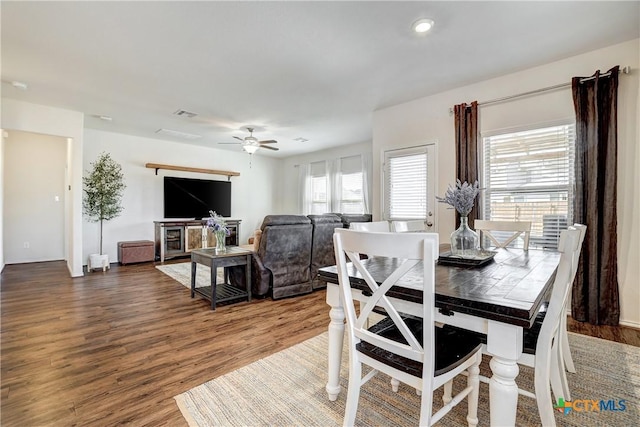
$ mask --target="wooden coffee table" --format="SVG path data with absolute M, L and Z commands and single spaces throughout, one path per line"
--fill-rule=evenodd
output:
M 211 309 L 215 310 L 217 303 L 239 300 L 246 298 L 251 302 L 251 263 L 253 251 L 235 246 L 228 246 L 225 251 L 218 252 L 215 248 L 199 249 L 191 251 L 191 298 L 194 298 L 196 293 L 211 301 Z M 228 278 L 226 272 L 224 283 L 217 284 L 217 269 L 232 266 L 245 266 L 246 275 L 246 290 L 242 290 L 228 283 Z M 211 285 L 205 287 L 195 288 L 197 264 L 207 265 L 211 271 Z

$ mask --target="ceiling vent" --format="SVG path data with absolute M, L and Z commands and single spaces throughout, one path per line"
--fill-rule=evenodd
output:
M 154 133 L 158 134 L 175 137 L 185 139 L 190 139 L 192 140 L 202 138 L 202 136 L 200 135 L 187 133 L 173 130 L 165 129 L 159 129 Z
M 176 111 L 172 114 L 179 116 L 184 116 L 190 118 L 196 117 L 199 114 L 180 109 Z

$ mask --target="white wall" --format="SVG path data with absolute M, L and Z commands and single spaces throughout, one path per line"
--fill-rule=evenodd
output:
M 5 131 L 1 127 L 0 123 L 0 214 L 4 219 L 4 162 L 5 140 Z M 2 244 L 4 235 L 3 219 L 0 223 L 0 273 L 4 268 L 5 264 L 4 259 L 4 249 Z M 0 109 L 0 118 L 1 116 L 1 107 Z
M 59 260 L 65 259 L 65 211 L 64 207 L 67 143 L 65 138 L 19 131 L 9 131 L 5 141 L 4 194 L 5 209 L 3 213 L 3 223 L 4 235 L 3 244 L 5 260 L 7 264 Z
M 65 256 L 70 274 L 74 277 L 83 276 L 82 261 L 82 160 L 84 115 L 79 112 L 24 102 L 6 98 L 2 98 L 2 128 L 7 131 L 16 130 L 66 137 L 68 138 L 67 149 L 66 182 L 68 186 L 65 198 Z M 31 219 L 35 225 L 38 221 L 40 213 L 34 212 Z
M 280 212 L 279 206 L 281 197 L 279 185 L 280 180 L 281 160 L 253 154 L 250 168 L 249 155 L 241 151 L 230 151 L 94 130 L 86 129 L 84 136 L 84 149 L 83 170 L 87 171 L 100 153 L 107 152 L 121 165 L 127 187 L 124 192 L 122 215 L 104 224 L 104 252 L 108 254 L 111 262 L 117 262 L 117 242 L 132 240 L 154 240 L 154 221 L 163 220 L 163 176 L 172 176 L 218 180 L 227 180 L 226 176 L 166 170 L 159 170 L 157 177 L 154 169 L 145 168 L 145 163 L 153 163 L 240 172 L 240 176 L 232 177 L 232 219 L 242 219 L 240 241 L 245 244 L 248 238 L 261 223 L 265 215 Z M 84 218 L 83 261 L 85 265 L 89 254 L 99 252 L 99 223 L 89 222 Z
M 282 209 L 283 213 L 296 214 L 302 214 L 299 211 L 298 169 L 297 165 L 351 156 L 359 154 L 371 154 L 372 150 L 371 142 L 355 143 L 338 147 L 290 157 L 284 159 L 282 167 L 283 171 L 283 180 L 282 185 L 283 200 Z
M 640 39 L 631 41 L 483 82 L 459 88 L 375 112 L 373 124 L 373 153 L 374 177 L 381 175 L 381 154 L 385 149 L 410 146 L 421 141 L 438 140 L 438 171 L 437 194 L 444 195 L 447 185 L 455 181 L 454 120 L 449 111 L 454 105 L 475 100 L 481 102 L 569 82 L 573 76 L 590 76 L 598 69 L 605 71 L 615 65 L 632 66 L 632 74 L 620 76 L 618 110 L 618 227 L 619 281 L 621 296 L 621 323 L 640 327 L 640 247 L 640 230 L 638 226 L 640 211 L 638 200 L 640 192 L 640 158 L 638 120 L 640 97 L 639 81 L 640 63 L 639 57 Z M 570 87 L 559 90 L 480 108 L 479 125 L 481 132 L 572 119 L 574 114 Z M 454 228 L 453 212 L 440 203 L 438 209 L 438 229 L 442 240 L 446 240 Z M 373 198 L 374 217 L 381 217 L 381 187 L 379 179 L 374 179 Z

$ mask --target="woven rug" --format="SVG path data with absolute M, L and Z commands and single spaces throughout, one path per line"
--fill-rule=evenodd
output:
M 342 425 L 347 386 L 347 353 L 345 345 L 341 375 L 342 391 L 335 402 L 329 401 L 325 390 L 327 362 L 327 332 L 309 340 L 203 384 L 175 397 L 181 411 L 190 426 L 323 426 Z M 574 402 L 580 399 L 614 401 L 616 410 L 555 412 L 558 426 L 623 426 L 640 425 L 640 348 L 570 333 L 571 347 L 578 374 L 568 374 Z M 380 374 L 363 386 L 358 407 L 356 424 L 366 426 L 406 426 L 418 424 L 419 399 L 414 390 L 401 383 L 398 394 L 391 391 L 388 377 Z M 519 396 L 516 426 L 539 426 L 540 422 L 535 399 Z M 436 425 L 442 426 L 466 426 L 466 402 L 462 402 Z M 481 384 L 479 412 L 480 426 L 489 426 L 488 384 Z M 522 366 L 517 380 L 520 387 L 533 390 L 533 370 Z M 486 355 L 480 370 L 483 375 L 491 375 Z M 441 400 L 441 389 L 434 395 L 434 409 L 439 407 Z M 464 378 L 454 383 L 454 390 L 460 390 L 465 382 Z M 620 400 L 624 400 L 625 410 L 621 410 Z
M 169 264 L 156 266 L 157 269 L 180 283 L 184 286 L 190 289 L 191 285 L 191 265 L 190 261 L 185 263 Z M 196 271 L 196 287 L 210 286 L 211 282 L 210 273 L 210 268 L 198 263 Z M 224 273 L 222 268 L 219 268 L 217 273 L 218 283 L 222 283 Z

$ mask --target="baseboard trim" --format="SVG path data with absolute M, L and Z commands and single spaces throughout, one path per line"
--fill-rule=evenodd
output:
M 632 328 L 640 330 L 640 324 L 639 322 L 635 322 L 623 320 L 619 320 L 619 326 L 623 326 Z M 569 309 L 566 313 L 567 317 L 571 318 L 571 312 Z
M 636 322 L 626 321 L 621 320 L 620 322 L 619 320 L 619 325 L 628 327 L 640 330 L 640 323 Z

